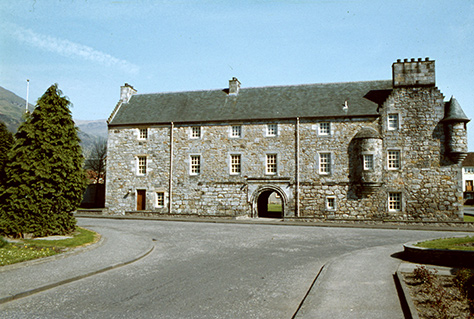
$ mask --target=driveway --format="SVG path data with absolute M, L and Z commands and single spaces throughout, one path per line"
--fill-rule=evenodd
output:
M 351 318 L 370 318 L 369 308 L 378 308 L 373 314 L 374 318 L 385 310 L 378 300 L 389 299 L 390 314 L 384 318 L 401 318 L 403 314 L 398 302 L 391 275 L 399 261 L 390 255 L 402 250 L 402 244 L 406 242 L 437 237 L 459 235 L 447 232 L 400 230 L 246 224 L 234 224 L 96 219 L 79 218 L 79 225 L 110 235 L 110 239 L 126 234 L 140 242 L 147 240 L 154 242 L 155 248 L 151 254 L 131 264 L 0 305 L 0 317 L 11 318 L 257 318 L 268 318 L 317 317 L 318 309 L 322 310 L 326 318 L 339 316 L 336 310 L 338 303 L 344 303 L 343 292 L 349 287 L 348 301 L 342 308 L 348 310 Z M 85 263 L 100 259 L 99 249 L 82 254 Z M 356 297 L 360 292 L 365 302 L 357 316 L 357 307 L 351 307 L 350 302 L 360 304 Z M 119 255 L 122 244 L 114 246 L 109 243 L 109 247 Z M 323 275 L 312 285 L 324 265 Z M 14 275 L 14 272 L 3 272 L 2 276 Z M 47 264 L 54 270 L 54 261 Z M 354 284 L 361 285 L 350 287 L 351 278 Z M 379 285 L 388 285 L 382 290 Z M 361 283 L 360 276 L 365 276 Z

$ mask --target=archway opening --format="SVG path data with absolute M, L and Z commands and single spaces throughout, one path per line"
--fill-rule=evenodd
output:
M 280 194 L 277 192 L 272 190 L 262 191 L 257 200 L 258 217 L 269 218 L 283 218 L 283 201 Z

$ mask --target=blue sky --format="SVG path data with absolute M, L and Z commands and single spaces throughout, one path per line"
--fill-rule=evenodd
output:
M 88 120 L 107 118 L 118 101 L 120 86 L 126 82 L 132 85 L 141 93 L 215 89 L 227 87 L 229 78 L 237 77 L 244 87 L 391 79 L 391 66 L 397 59 L 430 57 L 436 61 L 437 85 L 448 100 L 453 94 L 470 118 L 474 119 L 474 1 L 464 0 L 438 1 L 262 1 L 189 1 L 171 0 L 167 1 L 51 0 L 2 0 L 0 4 L 0 85 L 26 99 L 26 79 L 30 80 L 29 100 L 33 103 L 55 82 L 74 105 L 72 109 L 74 118 Z M 470 151 L 474 151 L 474 123 L 468 125 Z

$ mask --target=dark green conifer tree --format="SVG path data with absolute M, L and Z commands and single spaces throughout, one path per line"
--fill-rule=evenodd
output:
M 12 146 L 14 140 L 13 135 L 11 132 L 9 132 L 6 126 L 3 122 L 0 121 L 0 185 L 2 185 L 4 181 L 4 167 L 6 163 L 7 159 L 7 154 Z
M 0 232 L 11 235 L 21 235 L 27 233 L 42 236 L 67 234 L 74 230 L 76 222 L 73 213 L 81 202 L 86 184 L 85 174 L 83 168 L 83 158 L 78 136 L 78 130 L 72 119 L 69 107 L 70 103 L 66 97 L 61 97 L 62 93 L 56 84 L 51 86 L 37 102 L 35 110 L 26 119 L 17 131 L 15 144 L 8 154 L 8 162 L 5 168 L 5 184 L 0 196 L 0 204 L 2 202 Z

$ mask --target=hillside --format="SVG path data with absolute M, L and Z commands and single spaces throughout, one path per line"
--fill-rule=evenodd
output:
M 22 121 L 22 118 L 25 111 L 26 101 L 12 92 L 0 86 L 0 121 L 2 121 L 6 124 L 8 129 L 13 133 L 15 133 Z M 107 139 L 107 126 L 105 118 L 104 120 L 93 120 L 89 121 L 79 120 L 74 120 L 79 129 L 79 137 L 81 140 L 81 145 L 86 155 L 95 141 L 96 141 L 100 138 Z M 34 111 L 34 106 L 29 102 L 29 110 Z

